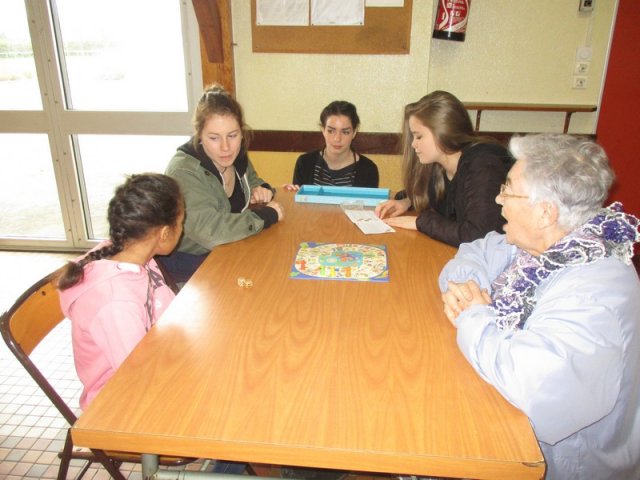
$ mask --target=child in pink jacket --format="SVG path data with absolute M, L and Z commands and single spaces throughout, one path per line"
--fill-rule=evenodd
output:
M 170 177 L 159 174 L 132 175 L 123 185 L 118 187 L 108 209 L 108 219 L 110 227 L 110 238 L 76 261 L 68 264 L 57 280 L 62 310 L 72 323 L 72 338 L 75 366 L 84 388 L 80 400 L 81 409 L 86 408 L 128 355 L 169 305 L 176 294 L 168 287 L 153 257 L 158 254 L 166 255 L 174 249 L 182 233 L 184 214 L 184 203 L 178 184 Z

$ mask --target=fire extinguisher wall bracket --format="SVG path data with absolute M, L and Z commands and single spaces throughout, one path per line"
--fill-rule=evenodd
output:
M 466 30 L 471 0 L 438 0 L 438 6 L 433 34 L 433 38 L 460 41 L 464 41 Z

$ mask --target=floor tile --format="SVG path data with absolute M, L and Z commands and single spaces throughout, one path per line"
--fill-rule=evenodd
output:
M 33 464 L 26 474 L 26 477 L 38 478 L 42 478 L 42 477 L 46 471 L 49 466 L 47 465 Z
M 7 461 L 20 462 L 27 452 L 27 450 L 16 448 L 17 449 L 12 449 L 5 459 Z
M 25 477 L 27 472 L 31 467 L 32 465 L 25 463 L 16 463 L 16 464 L 12 470 L 11 470 L 10 474 Z
M 5 461 L 1 462 L 0 465 L 0 478 L 2 478 L 8 475 L 13 469 L 17 464 L 17 462 L 5 460 Z

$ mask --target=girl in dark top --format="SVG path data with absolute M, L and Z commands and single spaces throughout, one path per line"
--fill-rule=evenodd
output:
M 362 187 L 378 187 L 379 181 L 379 176 L 377 167 L 373 161 L 363 155 L 358 154 L 351 148 L 351 144 L 357 133 L 360 122 L 356 108 L 353 104 L 345 101 L 334 101 L 324 108 L 320 116 L 320 121 L 325 142 L 325 147 L 321 150 L 305 153 L 298 158 L 295 166 L 293 178 L 293 185 L 284 185 L 285 189 L 295 191 L 303 184 L 312 185 L 353 186 Z
M 404 140 L 403 165 L 404 191 L 376 207 L 376 214 L 394 227 L 418 230 L 433 238 L 454 246 L 477 239 L 494 230 L 501 232 L 504 221 L 495 199 L 513 162 L 512 158 L 505 148 L 492 139 L 478 136 L 474 131 L 468 114 L 463 104 L 452 94 L 442 91 L 436 91 L 405 107 L 403 136 Z M 402 215 L 411 208 L 415 208 L 419 215 Z

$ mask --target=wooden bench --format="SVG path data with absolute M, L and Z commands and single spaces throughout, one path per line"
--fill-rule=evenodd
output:
M 476 111 L 476 117 L 475 130 L 479 131 L 482 112 L 486 110 L 503 111 L 518 111 L 541 112 L 565 112 L 565 119 L 563 133 L 567 133 L 568 131 L 571 115 L 576 112 L 594 112 L 598 108 L 594 105 L 553 104 L 531 104 L 509 103 L 473 102 L 465 102 L 464 105 L 467 110 Z

